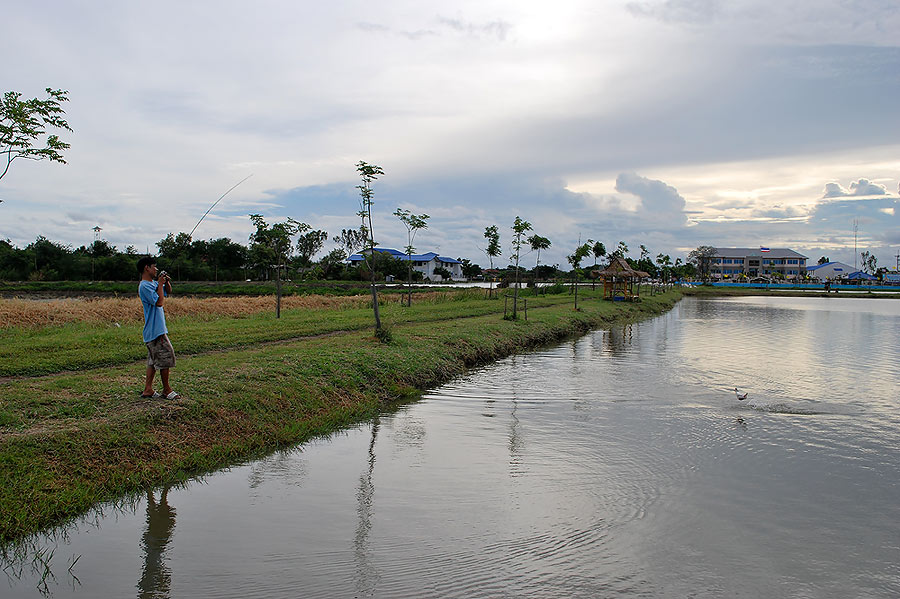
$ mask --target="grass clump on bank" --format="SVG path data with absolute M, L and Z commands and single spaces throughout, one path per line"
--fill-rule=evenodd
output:
M 195 352 L 182 352 L 172 382 L 185 399 L 176 403 L 138 398 L 144 366 L 140 358 L 109 366 L 96 361 L 82 367 L 74 352 L 58 360 L 52 375 L 6 379 L 0 399 L 0 544 L 79 515 L 93 505 L 161 484 L 174 482 L 334 430 L 378 413 L 385 405 L 455 377 L 470 367 L 616 321 L 631 320 L 664 312 L 681 296 L 674 291 L 633 304 L 603 302 L 587 292 L 575 313 L 568 295 L 529 300 L 528 320 L 504 321 L 502 301 L 478 299 L 437 301 L 404 308 L 394 303 L 384 316 L 392 332 L 391 343 L 379 343 L 371 333 L 371 312 L 365 308 L 341 310 L 293 310 L 279 321 L 219 317 L 208 320 L 178 321 L 170 326 L 174 337 L 189 326 Z M 19 353 L 32 353 L 44 334 L 64 335 L 69 326 L 37 331 L 19 346 Z M 129 332 L 128 342 L 142 350 L 138 328 Z M 245 336 L 241 344 L 229 343 L 234 333 Z M 298 336 L 301 329 L 328 333 Z M 89 325 L 73 330 L 88 336 Z

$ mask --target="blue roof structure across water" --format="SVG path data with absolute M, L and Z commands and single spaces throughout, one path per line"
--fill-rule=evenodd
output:
M 434 252 L 430 252 L 423 254 L 413 254 L 410 256 L 398 250 L 390 248 L 375 248 L 375 251 L 381 253 L 387 253 L 401 260 L 410 260 L 416 262 L 428 262 L 436 258 L 439 262 L 453 264 L 457 264 L 461 261 L 454 259 L 440 256 Z M 362 254 L 353 254 L 347 259 L 352 262 L 357 262 L 365 260 Z

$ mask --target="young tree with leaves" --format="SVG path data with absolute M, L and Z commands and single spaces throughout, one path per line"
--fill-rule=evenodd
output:
M 535 278 L 535 291 L 537 291 L 537 278 L 539 273 L 540 261 L 540 254 L 541 250 L 545 250 L 551 248 L 552 242 L 547 238 L 536 234 L 531 236 L 527 240 L 531 250 L 537 252 L 535 271 L 534 280 Z
M 526 232 L 532 229 L 532 225 L 518 216 L 516 216 L 512 227 L 513 237 L 511 246 L 513 252 L 511 256 L 515 262 L 515 282 L 513 312 L 513 319 L 517 318 L 517 303 L 519 287 L 519 266 L 521 251 L 525 241 L 523 238 Z
M 412 255 L 415 250 L 413 242 L 417 232 L 422 229 L 427 229 L 427 221 L 430 217 L 426 214 L 417 215 L 413 214 L 408 210 L 398 208 L 394 213 L 406 227 L 408 232 L 408 244 L 406 248 L 408 271 L 407 306 L 411 306 L 412 291 L 411 287 L 412 279 Z
M 484 236 L 487 241 L 487 246 L 483 249 L 484 253 L 488 256 L 490 264 L 490 269 L 494 270 L 493 259 L 502 253 L 498 228 L 496 225 L 492 225 L 485 228 Z M 490 283 L 490 290 L 492 290 L 493 277 Z
M 573 268 L 573 281 L 574 295 L 575 309 L 578 310 L 577 300 L 578 296 L 578 279 L 580 272 L 580 262 L 592 252 L 590 243 L 586 243 L 577 247 L 572 255 L 567 256 L 567 260 Z
M 66 163 L 61 151 L 69 148 L 70 144 L 61 141 L 57 135 L 51 134 L 41 141 L 48 128 L 55 128 L 71 132 L 72 130 L 63 116 L 65 112 L 60 104 L 68 100 L 66 91 L 46 88 L 47 99 L 34 98 L 29 100 L 21 100 L 21 93 L 11 91 L 5 92 L 0 100 L 0 155 L 6 159 L 0 176 L 0 180 L 6 175 L 12 162 L 19 158 L 31 160 L 48 160 L 52 162 Z
M 250 237 L 250 252 L 258 261 L 276 267 L 276 317 L 280 319 L 281 289 L 281 271 L 288 260 L 293 246 L 291 237 L 309 230 L 310 226 L 290 218 L 285 222 L 268 225 L 260 214 L 250 214 L 250 220 L 257 229 Z
M 602 242 L 598 241 L 588 240 L 588 243 L 591 244 L 591 252 L 594 257 L 594 261 L 593 268 L 596 269 L 597 263 L 600 258 L 606 255 L 606 250 L 605 246 Z M 592 291 L 595 287 L 595 280 L 592 275 Z
M 379 309 L 374 264 L 375 250 L 376 246 L 374 236 L 372 216 L 372 209 L 374 193 L 371 185 L 379 176 L 384 175 L 383 169 L 376 165 L 370 165 L 363 161 L 359 161 L 356 166 L 358 173 L 362 180 L 362 184 L 356 187 L 360 190 L 360 209 L 357 214 L 362 220 L 361 230 L 365 229 L 367 255 L 364 250 L 363 255 L 371 274 L 371 290 L 375 323 L 376 336 L 382 338 L 382 327 Z

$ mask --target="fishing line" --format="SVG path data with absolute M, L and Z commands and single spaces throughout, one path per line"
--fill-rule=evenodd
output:
M 204 214 L 189 234 L 191 238 L 193 234 L 202 221 L 219 202 L 222 199 L 241 184 L 248 179 L 254 175 L 252 173 L 237 183 L 228 190 L 217 199 L 212 205 Z

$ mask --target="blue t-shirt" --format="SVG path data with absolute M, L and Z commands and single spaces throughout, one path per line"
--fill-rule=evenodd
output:
M 139 287 L 139 294 L 143 307 L 145 323 L 143 330 L 143 339 L 145 343 L 151 341 L 168 332 L 166 327 L 164 310 L 162 306 L 157 306 L 156 303 L 159 298 L 157 291 L 158 285 L 158 281 L 149 281 L 141 280 Z M 164 295 L 167 295 L 164 290 Z

